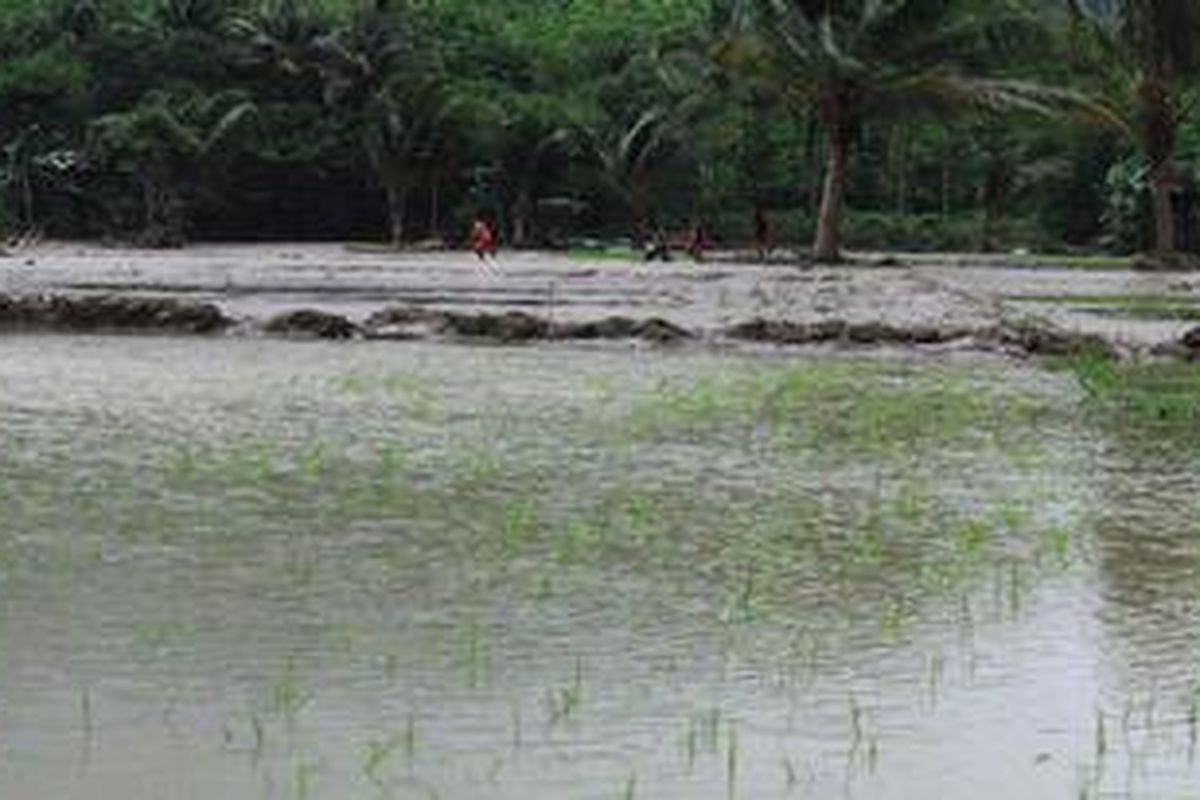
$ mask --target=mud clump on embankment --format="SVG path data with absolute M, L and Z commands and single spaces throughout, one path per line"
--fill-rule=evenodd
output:
M 1155 355 L 1192 362 L 1200 362 L 1200 326 L 1189 329 L 1176 341 L 1166 343 L 1159 345 L 1152 350 Z
M 940 344 L 968 338 L 974 333 L 969 329 L 920 325 L 909 327 L 900 327 L 878 322 L 853 323 L 836 319 L 805 323 L 782 320 L 755 319 L 726 328 L 725 335 L 735 340 L 792 345 L 839 343 L 870 345 L 895 344 Z
M 404 339 L 425 338 L 432 335 L 511 342 L 565 340 L 637 339 L 660 343 L 670 343 L 695 338 L 693 332 L 657 317 L 640 320 L 619 316 L 613 316 L 591 321 L 560 322 L 517 311 L 501 313 L 467 313 L 406 307 L 385 309 L 370 316 L 363 326 L 368 338 L 387 339 Z
M 282 313 L 269 318 L 262 326 L 262 330 L 267 333 L 298 338 L 309 338 L 342 340 L 357 338 L 362 334 L 360 327 L 344 316 L 311 309 L 300 309 Z
M 186 302 L 169 298 L 136 297 L 111 295 L 74 297 L 57 295 L 16 297 L 0 294 L 0 330 L 89 332 L 156 331 L 202 334 L 223 332 L 234 324 L 215 304 Z
M 308 308 L 283 312 L 262 320 L 233 320 L 213 303 L 189 302 L 171 298 L 109 295 L 87 296 L 42 295 L 18 297 L 0 294 L 0 331 L 118 332 L 208 334 L 233 330 L 237 334 L 337 340 L 415 340 L 440 339 L 506 343 L 603 340 L 638 340 L 665 346 L 689 341 L 734 342 L 796 346 L 831 344 L 852 347 L 891 346 L 960 346 L 965 349 L 993 350 L 1016 356 L 1067 356 L 1085 354 L 1117 359 L 1131 354 L 1129 350 L 1099 335 L 1061 329 L 1048 323 L 1007 321 L 977 326 L 923 324 L 903 325 L 878 321 L 817 320 L 811 322 L 757 318 L 720 328 L 693 331 L 657 316 L 640 319 L 617 315 L 590 320 L 557 320 L 521 312 L 465 312 L 410 306 L 387 307 L 358 323 L 343 315 Z M 1200 326 L 1178 340 L 1140 352 L 1162 357 L 1200 361 Z
M 1000 349 L 1014 354 L 1052 356 L 1094 354 L 1110 358 L 1120 358 L 1123 352 L 1114 344 L 1097 335 L 1061 330 L 1050 326 L 1025 323 L 1006 323 L 977 327 L 921 325 L 897 326 L 875 321 L 853 323 L 837 319 L 805 323 L 782 320 L 755 319 L 728 327 L 723 333 L 732 340 L 791 345 L 837 344 L 867 346 L 899 345 L 904 346 L 951 344 L 957 342 L 970 343 L 981 349 Z

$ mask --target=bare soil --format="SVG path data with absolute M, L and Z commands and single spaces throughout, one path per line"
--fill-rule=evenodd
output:
M 1062 342 L 1102 342 L 1123 353 L 1174 347 L 1196 323 L 1142 314 L 1119 315 L 1123 298 L 1200 304 L 1200 279 L 1189 273 L 1086 269 L 1023 264 L 1019 257 L 936 256 L 891 258 L 867 257 L 834 268 L 785 263 L 759 264 L 724 254 L 703 265 L 681 260 L 663 264 L 549 253 L 502 252 L 494 265 L 482 265 L 469 253 L 400 252 L 341 244 L 197 245 L 175 251 L 122 249 L 70 243 L 47 243 L 0 259 L 0 293 L 13 302 L 51 296 L 78 302 L 91 298 L 176 301 L 189 308 L 216 307 L 234 330 L 301 334 L 334 331 L 338 339 L 360 334 L 377 337 L 486 336 L 507 340 L 551 338 L 631 338 L 651 341 L 889 344 L 928 348 L 1012 347 L 1040 353 L 1040 346 L 1026 347 L 1029 330 L 1050 331 Z

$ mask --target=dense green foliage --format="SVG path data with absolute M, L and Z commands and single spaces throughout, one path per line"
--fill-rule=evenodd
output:
M 837 226 L 821 249 L 835 258 L 843 237 L 850 246 L 923 249 L 1086 247 L 1131 250 L 1155 244 L 1154 211 L 1168 193 L 1185 196 L 1200 135 L 1190 108 L 1190 59 L 1154 57 L 1170 43 L 1163 34 L 1200 24 L 1163 3 L 942 0 L 610 0 L 0 0 L 0 220 L 11 235 L 33 229 L 58 237 L 111 237 L 164 246 L 196 238 L 374 238 L 400 242 L 461 237 L 472 215 L 487 214 L 513 244 L 552 244 L 585 237 L 636 237 L 661 226 L 674 236 L 699 219 L 724 243 L 741 244 L 754 238 L 756 212 L 769 220 L 773 241 L 807 245 L 820 221 Z M 1187 222 L 1186 203 L 1176 203 L 1175 221 Z

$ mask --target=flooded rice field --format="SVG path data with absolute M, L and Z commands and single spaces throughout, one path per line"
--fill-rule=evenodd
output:
M 547 346 L 522 348 L 26 335 L 0 339 L 0 797 L 69 798 L 648 798 L 1183 797 L 1196 786 L 1200 569 L 1199 472 L 1193 450 L 1108 425 L 1087 412 L 1073 376 L 993 359 L 736 354 Z

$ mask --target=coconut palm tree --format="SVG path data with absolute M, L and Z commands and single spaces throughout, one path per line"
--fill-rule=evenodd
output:
M 256 106 L 237 93 L 227 92 L 209 96 L 193 93 L 172 96 L 163 92 L 152 92 L 132 109 L 106 115 L 93 122 L 88 149 L 92 161 L 131 175 L 141 190 L 143 219 L 142 241 L 151 246 L 176 246 L 182 244 L 186 233 L 186 198 L 189 188 L 204 171 L 218 172 L 232 145 L 257 112 Z
M 621 202 L 630 218 L 635 243 L 656 224 L 656 181 L 667 171 L 667 167 L 690 155 L 693 146 L 694 130 L 711 100 L 709 66 L 706 59 L 696 59 L 684 51 L 665 53 L 653 50 L 635 56 L 625 67 L 626 74 L 632 77 L 631 86 L 640 82 L 644 90 L 639 102 L 577 123 L 575 136 L 592 162 L 598 166 L 601 181 Z
M 735 44 L 728 48 L 738 59 L 774 76 L 791 102 L 815 116 L 825 136 L 827 160 L 813 253 L 817 261 L 832 262 L 841 259 L 843 220 L 853 144 L 860 127 L 868 120 L 909 117 L 921 113 L 947 114 L 967 110 L 1020 109 L 1048 113 L 1059 103 L 1084 101 L 1070 92 L 1046 88 L 1026 81 L 986 77 L 986 53 L 997 45 L 1015 46 L 1035 20 L 1010 0 L 740 0 L 733 26 Z
M 364 108 L 360 125 L 361 138 L 368 160 L 384 188 L 388 207 L 391 243 L 399 249 L 405 240 L 409 198 L 412 191 L 431 176 L 449 138 L 448 134 L 462 110 L 461 104 L 448 90 L 444 82 L 437 76 L 404 78 L 397 76 L 373 95 Z
M 271 79 L 294 78 L 317 72 L 317 48 L 329 32 L 333 22 L 323 8 L 310 0 L 259 0 L 229 16 L 225 27 L 239 46 L 236 55 L 244 64 L 270 72 Z
M 1171 198 L 1177 183 L 1175 149 L 1185 107 L 1183 78 L 1200 71 L 1200 49 L 1194 45 L 1200 35 L 1200 4 L 1193 0 L 1070 0 L 1074 11 L 1088 24 L 1076 30 L 1075 52 L 1084 54 L 1088 76 L 1099 85 L 1100 99 L 1119 123 L 1116 127 L 1137 145 L 1148 162 L 1148 177 L 1154 220 L 1154 251 L 1166 254 L 1177 250 L 1175 221 Z
M 314 57 L 323 80 L 325 101 L 345 115 L 353 125 L 367 159 L 386 196 L 391 244 L 399 248 L 406 238 L 407 201 L 414 188 L 436 171 L 436 162 L 447 155 L 442 151 L 454 140 L 448 133 L 466 114 L 470 101 L 452 92 L 439 56 L 427 45 L 405 6 L 395 11 L 381 1 L 358 12 L 349 23 L 315 42 Z
M 503 182 L 511 229 L 511 243 L 518 248 L 528 245 L 536 236 L 536 212 L 540 192 L 567 160 L 573 149 L 575 132 L 567 121 L 573 117 L 569 101 L 554 95 L 530 92 L 524 93 L 510 92 L 479 110 L 486 113 L 490 124 L 480 126 L 491 133 L 483 138 L 487 149 L 491 151 Z

